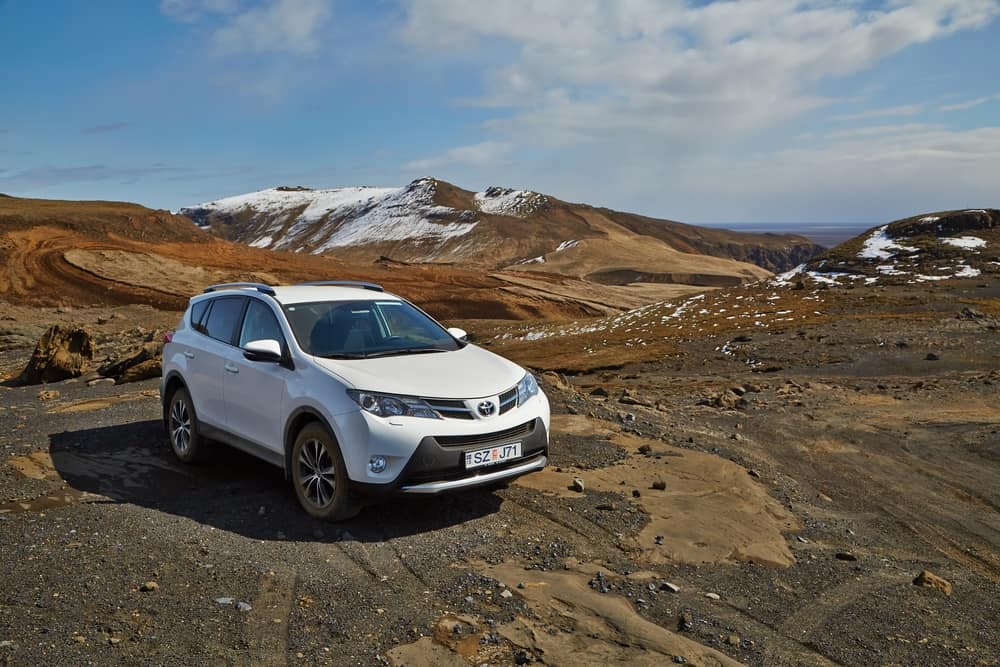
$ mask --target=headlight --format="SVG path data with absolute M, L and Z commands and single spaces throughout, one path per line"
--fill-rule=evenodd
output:
M 519 382 L 517 386 L 518 401 L 518 405 L 522 405 L 531 398 L 535 396 L 539 393 L 539 388 L 536 380 L 531 373 L 527 373 Z
M 402 396 L 398 396 L 353 390 L 347 390 L 348 395 L 365 411 L 380 417 L 406 416 L 437 419 L 442 418 L 423 401 L 417 398 Z

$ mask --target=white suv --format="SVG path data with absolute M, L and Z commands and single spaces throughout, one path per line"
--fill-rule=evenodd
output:
M 547 461 L 550 408 L 532 375 L 514 363 L 467 342 L 462 329 L 446 329 L 414 305 L 369 283 L 328 281 L 277 287 L 248 282 L 214 285 L 192 299 L 177 329 L 168 335 L 163 354 L 162 400 L 164 420 L 175 455 L 183 462 L 194 462 L 204 451 L 208 440 L 222 442 L 282 467 L 304 509 L 314 517 L 331 520 L 347 519 L 358 512 L 360 494 L 430 494 L 505 481 L 543 468 Z

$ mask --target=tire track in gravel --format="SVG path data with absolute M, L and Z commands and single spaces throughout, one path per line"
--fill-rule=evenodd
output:
M 249 648 L 249 660 L 251 664 L 269 667 L 287 664 L 289 624 L 297 586 L 297 577 L 293 570 L 268 571 L 262 578 L 260 591 L 254 600 L 244 631 Z
M 794 611 L 780 623 L 777 629 L 782 635 L 801 645 L 806 640 L 815 632 L 820 629 L 829 618 L 859 599 L 872 596 L 883 589 L 898 586 L 900 580 L 877 572 L 846 581 L 819 594 Z

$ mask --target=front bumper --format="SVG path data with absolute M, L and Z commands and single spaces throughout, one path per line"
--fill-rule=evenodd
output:
M 548 434 L 544 421 L 539 417 L 506 432 L 497 433 L 495 438 L 474 438 L 475 442 L 465 444 L 452 442 L 448 439 L 431 436 L 424 437 L 399 475 L 391 482 L 382 484 L 353 482 L 352 486 L 358 491 L 366 495 L 409 494 L 421 494 L 430 495 L 507 481 L 545 467 L 548 453 Z M 465 469 L 465 453 L 494 446 L 509 444 L 520 441 L 522 454 L 519 458 L 496 465 L 470 469 Z

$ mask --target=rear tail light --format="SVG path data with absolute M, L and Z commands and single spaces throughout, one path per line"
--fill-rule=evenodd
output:
M 173 334 L 174 336 L 174 331 L 169 331 L 165 332 L 163 337 L 163 341 L 165 344 L 168 343 L 172 342 Z

